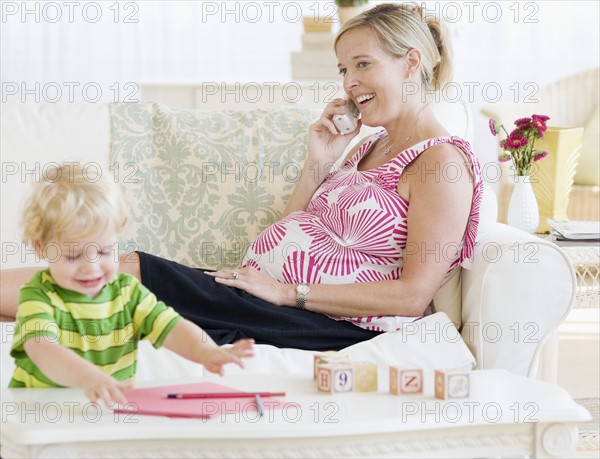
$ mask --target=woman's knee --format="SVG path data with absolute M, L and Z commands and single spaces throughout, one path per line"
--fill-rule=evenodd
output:
M 140 260 L 139 256 L 137 252 L 128 252 L 130 253 L 121 254 L 119 258 L 120 266 L 120 271 L 131 275 L 141 280 Z
M 2 270 L 0 277 L 0 316 L 12 318 L 16 317 L 16 313 L 19 297 L 21 287 L 34 276 L 37 271 L 43 267 L 27 267 L 25 268 L 21 268 Z

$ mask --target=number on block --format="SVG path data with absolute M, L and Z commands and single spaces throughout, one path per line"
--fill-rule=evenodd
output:
M 354 369 L 351 363 L 335 363 L 331 364 L 327 363 L 317 365 L 317 387 L 319 391 L 331 393 L 352 392 L 354 389 Z
M 348 356 L 341 354 L 336 351 L 324 351 L 326 352 L 314 353 L 314 370 L 313 379 L 316 380 L 317 378 L 317 368 L 318 364 L 327 363 L 334 363 L 338 362 L 345 363 L 350 363 Z

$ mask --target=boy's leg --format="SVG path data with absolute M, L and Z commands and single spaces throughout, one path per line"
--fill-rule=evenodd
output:
M 198 270 L 144 253 L 139 253 L 142 283 L 152 291 L 161 300 L 178 311 L 181 315 L 200 326 L 219 344 L 226 344 L 242 338 L 254 338 L 257 343 L 270 344 L 275 346 L 314 350 L 338 350 L 351 345 L 378 336 L 378 332 L 365 330 L 345 321 L 336 321 L 324 315 L 294 308 L 277 306 L 259 299 L 241 290 L 219 284 L 211 277 Z

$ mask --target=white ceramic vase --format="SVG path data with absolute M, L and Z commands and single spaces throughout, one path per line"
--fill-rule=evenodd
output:
M 515 176 L 515 186 L 512 193 L 509 204 L 507 221 L 509 225 L 516 227 L 530 233 L 535 233 L 539 224 L 539 210 L 537 201 L 531 183 L 529 176 Z

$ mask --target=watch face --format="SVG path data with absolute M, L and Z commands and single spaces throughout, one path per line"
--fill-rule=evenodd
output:
M 300 284 L 299 283 L 296 289 L 296 290 L 299 295 L 307 295 L 309 291 L 309 287 L 307 284 L 303 283 Z

